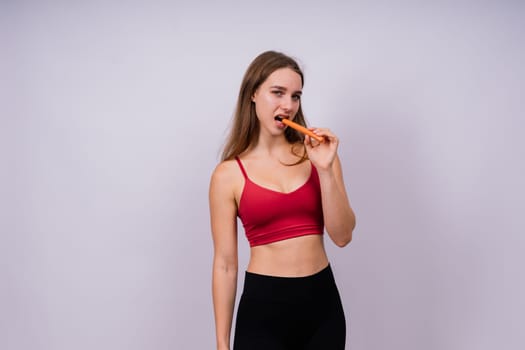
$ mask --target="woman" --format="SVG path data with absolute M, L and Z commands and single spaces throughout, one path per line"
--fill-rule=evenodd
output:
M 323 243 L 324 228 L 335 244 L 343 248 L 351 241 L 355 218 L 346 194 L 340 162 L 337 155 L 338 139 L 330 130 L 323 128 L 309 128 L 323 139 L 322 143 L 303 135 L 274 118 L 278 116 L 306 125 L 300 103 L 304 80 L 302 71 L 295 60 L 281 53 L 268 51 L 255 58 L 248 68 L 242 81 L 232 128 L 223 152 L 222 161 L 213 172 L 210 185 L 210 214 L 214 247 L 213 276 L 212 287 L 216 327 L 217 349 L 230 349 L 230 336 L 237 285 L 238 260 L 237 247 L 237 215 L 241 218 L 250 246 L 250 258 L 245 277 L 245 283 L 237 314 L 233 350 L 280 349 L 344 349 L 346 329 L 343 309 Z

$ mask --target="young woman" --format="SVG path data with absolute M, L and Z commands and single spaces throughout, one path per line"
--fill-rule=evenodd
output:
M 343 248 L 351 241 L 356 219 L 347 197 L 337 150 L 339 142 L 335 134 L 325 128 L 308 128 L 324 140 L 319 142 L 276 120 L 277 115 L 305 126 L 305 121 L 301 107 L 301 97 L 304 80 L 302 71 L 295 60 L 281 53 L 269 51 L 257 56 L 247 69 L 241 85 L 231 132 L 223 152 L 222 161 L 212 173 L 209 193 L 211 225 L 214 245 L 213 278 L 212 285 L 216 329 L 217 349 L 230 349 L 230 337 L 237 284 L 238 263 L 237 242 L 237 216 L 241 218 L 250 247 L 250 258 L 237 314 L 233 350 L 317 349 L 330 350 L 344 349 L 346 332 L 344 312 L 323 243 L 324 228 L 335 244 Z

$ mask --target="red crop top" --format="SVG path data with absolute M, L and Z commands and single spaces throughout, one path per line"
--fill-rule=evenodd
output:
M 240 159 L 235 157 L 245 178 L 245 183 L 239 203 L 238 214 L 243 224 L 247 238 L 251 247 L 270 243 L 300 236 L 315 234 L 323 234 L 324 226 L 320 186 L 319 180 L 316 168 L 311 164 L 311 173 L 307 182 L 297 189 L 289 193 L 280 192 L 262 187 L 251 181 L 248 177 Z

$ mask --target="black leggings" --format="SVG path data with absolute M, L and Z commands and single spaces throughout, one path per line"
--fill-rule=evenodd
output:
M 238 308 L 234 340 L 234 350 L 322 350 L 337 350 L 345 348 L 346 327 L 345 318 L 340 298 L 330 265 L 314 275 L 303 277 L 275 277 L 246 272 L 244 288 Z

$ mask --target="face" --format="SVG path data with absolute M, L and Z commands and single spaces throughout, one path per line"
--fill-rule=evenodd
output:
M 286 126 L 273 118 L 279 116 L 293 120 L 300 107 L 300 100 L 302 92 L 302 82 L 299 74 L 289 68 L 283 68 L 275 71 L 263 82 L 252 97 L 252 100 L 255 104 L 256 112 L 261 128 L 261 132 L 267 132 L 271 135 L 283 134 L 283 131 Z

